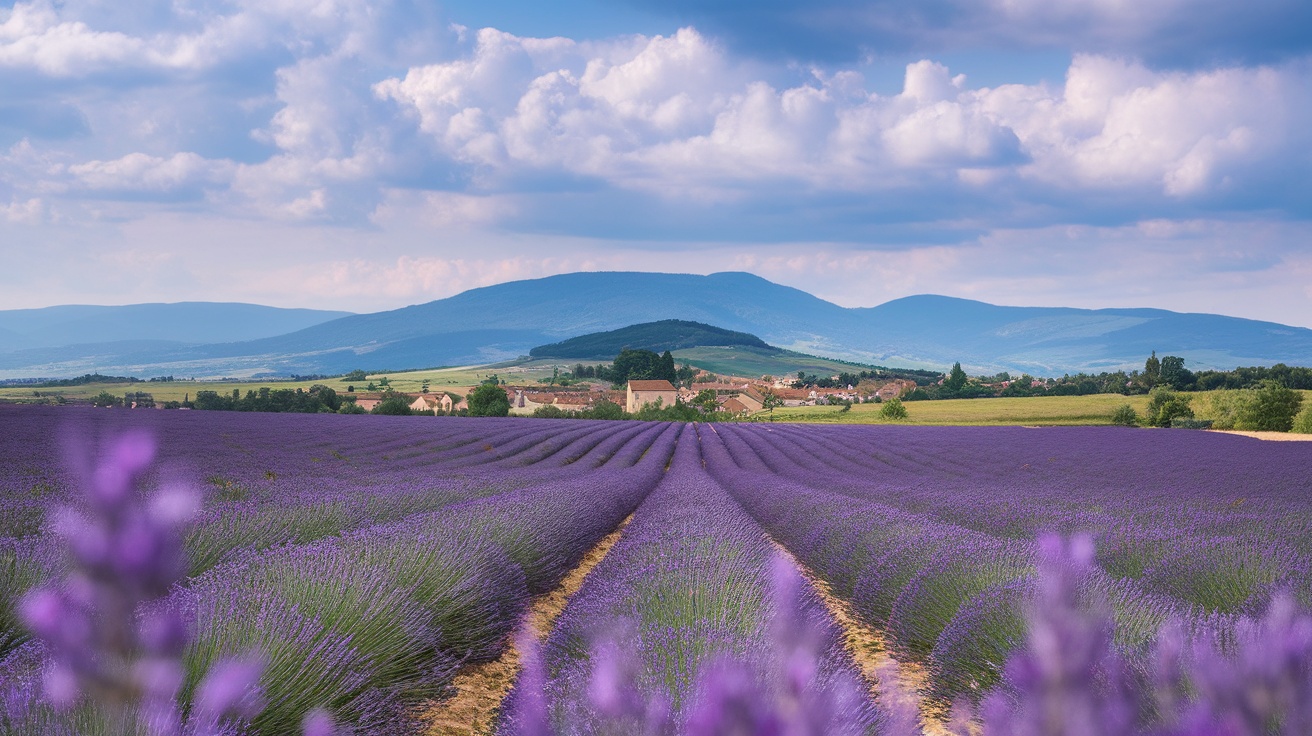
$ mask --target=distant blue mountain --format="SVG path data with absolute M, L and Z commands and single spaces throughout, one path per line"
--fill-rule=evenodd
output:
M 350 312 L 301 309 L 287 309 L 239 303 L 184 302 L 165 304 L 141 304 L 122 306 L 69 305 L 35 309 L 0 311 L 0 353 L 33 348 L 61 348 L 73 345 L 147 340 L 191 344 L 246 341 L 283 334 L 346 316 Z
M 1083 309 L 1001 306 L 941 296 L 912 296 L 870 308 L 845 308 L 744 272 L 697 275 L 613 272 L 568 274 L 474 289 L 449 298 L 380 313 L 345 316 L 251 339 L 212 338 L 208 344 L 142 343 L 152 335 L 118 332 L 118 339 L 139 341 L 93 346 L 30 346 L 0 355 L 0 377 L 78 375 L 94 367 L 102 372 L 210 376 L 264 373 L 336 373 L 358 368 L 388 370 L 492 362 L 527 354 L 531 347 L 582 335 L 667 319 L 689 320 L 756 335 L 772 345 L 812 354 L 883 365 L 945 369 L 958 360 L 972 373 L 1006 371 L 1048 375 L 1139 367 L 1150 352 L 1183 356 L 1191 369 L 1275 364 L 1312 365 L 1312 330 L 1238 318 L 1150 309 Z M 0 328 L 29 337 L 4 320 L 0 311 Z

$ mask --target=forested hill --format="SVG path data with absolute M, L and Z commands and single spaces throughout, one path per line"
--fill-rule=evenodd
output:
M 777 350 L 756 336 L 748 333 L 729 330 L 698 322 L 673 319 L 669 319 L 629 326 L 614 330 L 583 335 L 559 342 L 536 347 L 530 350 L 530 356 L 537 358 L 611 359 L 624 348 L 648 350 L 659 353 L 668 350 L 677 350 L 698 347 L 751 347 L 772 351 Z

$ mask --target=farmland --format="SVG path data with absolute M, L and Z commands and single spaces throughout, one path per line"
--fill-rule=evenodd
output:
M 1118 394 L 1094 394 L 1082 396 L 1048 396 L 975 399 L 953 399 L 930 401 L 906 402 L 909 417 L 898 424 L 954 426 L 969 425 L 1090 425 L 1109 424 L 1117 407 L 1128 404 L 1142 415 L 1148 406 L 1148 395 L 1126 396 Z M 840 407 L 820 406 L 792 407 L 774 410 L 774 420 L 784 422 L 859 424 L 889 423 L 880 416 L 881 404 L 855 404 L 847 411 L 841 411 Z
M 150 493 L 190 484 L 206 492 L 200 512 L 180 529 L 186 563 L 141 610 L 145 622 L 161 610 L 182 618 L 189 638 L 178 654 L 186 675 L 174 697 L 193 715 L 205 712 L 204 677 L 217 663 L 259 651 L 261 708 L 229 714 L 247 733 L 294 733 L 317 708 L 364 733 L 424 733 L 463 675 L 513 654 L 520 667 L 505 697 L 469 719 L 470 730 L 506 733 L 723 733 L 735 703 L 782 718 L 806 718 L 812 733 L 913 733 L 920 726 L 941 730 L 945 703 L 973 702 L 1003 683 L 1004 663 L 1026 645 L 1027 601 L 1061 593 L 1043 575 L 1047 533 L 1089 538 L 1095 546 L 1079 590 L 1106 603 L 1112 650 L 1132 672 L 1148 672 L 1161 626 L 1242 648 L 1253 619 L 1286 592 L 1301 606 L 1312 604 L 1312 446 L 1211 433 L 1107 427 L 960 427 L 691 424 L 503 419 L 266 415 L 0 407 L 0 729 L 8 733 L 105 732 L 104 715 L 87 702 L 72 710 L 56 710 L 41 692 L 39 675 L 70 634 L 21 624 L 22 592 L 86 568 L 129 576 L 64 520 L 51 528 L 51 510 L 82 505 L 93 520 L 105 503 L 106 468 L 122 457 Z M 594 564 L 545 630 L 515 635 L 521 620 L 586 561 Z M 155 462 L 145 463 L 143 445 L 79 460 L 79 453 L 144 431 L 156 439 Z M 874 683 L 850 644 L 853 627 L 875 643 L 888 668 Z M 894 689 L 897 682 L 915 683 L 910 717 Z M 88 485 L 103 490 L 89 508 L 79 500 Z M 826 596 L 836 599 L 851 616 L 839 620 Z M 1211 670 L 1190 671 L 1190 681 L 1205 684 Z
M 362 392 L 368 383 L 387 377 L 393 390 L 405 393 L 418 393 L 427 381 L 433 390 L 466 389 L 476 385 L 493 373 L 513 381 L 532 382 L 552 376 L 552 365 L 564 367 L 563 361 L 532 361 L 522 363 L 437 368 L 422 370 L 368 374 L 364 381 L 349 380 L 341 377 L 301 380 L 212 380 L 122 383 L 89 383 L 79 386 L 43 388 L 25 385 L 0 387 L 0 400 L 30 403 L 44 397 L 61 396 L 72 401 L 88 401 L 103 390 L 120 396 L 126 391 L 143 391 L 151 394 L 157 402 L 180 401 L 189 396 L 194 398 L 198 391 L 207 390 L 226 395 L 235 389 L 244 392 L 262 387 L 274 389 L 307 389 L 317 384 L 326 385 L 341 393 L 351 386 Z

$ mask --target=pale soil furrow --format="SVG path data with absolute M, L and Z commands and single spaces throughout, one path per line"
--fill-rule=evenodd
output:
M 1312 434 L 1291 433 L 1287 432 L 1228 430 L 1206 430 L 1212 432 L 1239 435 L 1267 441 L 1312 441 Z
M 422 721 L 428 725 L 427 736 L 454 736 L 491 734 L 497 712 L 520 670 L 520 654 L 512 636 L 502 656 L 494 661 L 465 668 L 452 682 L 454 694 L 447 699 L 432 702 L 423 708 Z M 541 640 L 547 635 L 570 599 L 581 587 L 586 576 L 608 553 L 632 519 L 632 514 L 613 531 L 592 548 L 555 589 L 534 599 L 521 622 L 520 631 L 527 632 Z
M 927 736 L 952 736 L 946 725 L 948 713 L 944 706 L 922 696 L 928 689 L 928 672 L 923 666 L 910 662 L 900 662 L 891 655 L 885 636 L 879 631 L 863 623 L 856 614 L 851 603 L 833 594 L 829 584 L 794 557 L 785 547 L 771 539 L 772 546 L 794 566 L 813 588 L 844 634 L 846 648 L 854 660 L 874 697 L 887 706 L 889 697 L 911 698 L 920 714 L 921 727 Z M 880 688 L 879 679 L 895 672 L 896 687 L 890 689 Z

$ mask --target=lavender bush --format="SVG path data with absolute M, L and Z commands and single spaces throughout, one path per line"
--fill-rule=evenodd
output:
M 836 627 L 813 592 L 802 583 L 792 567 L 775 559 L 758 526 L 702 471 L 697 434 L 691 426 L 682 431 L 666 478 L 638 510 L 623 538 L 592 573 L 561 616 L 540 654 L 530 638 L 520 644 L 528 649 L 527 667 L 505 704 L 500 732 L 510 734 L 587 733 L 867 733 L 878 717 L 841 645 Z
M 29 689 L 27 703 L 40 727 L 72 732 L 86 729 L 119 734 L 178 734 L 184 732 L 201 734 L 220 733 L 225 719 L 247 717 L 258 709 L 258 661 L 221 661 L 208 671 L 184 709 L 178 700 L 184 677 L 180 659 L 188 638 L 184 620 L 173 611 L 150 605 L 164 596 L 186 570 L 179 529 L 195 511 L 197 500 L 189 489 L 171 486 L 147 498 L 141 496 L 136 485 L 155 457 L 155 445 L 147 434 L 127 434 L 114 443 L 88 482 L 86 504 L 80 509 L 65 508 L 54 525 L 70 556 L 71 572 L 58 584 L 33 590 L 21 602 L 21 614 L 27 626 L 41 639 L 50 657 L 43 669 L 41 701 Z M 30 730 L 33 726 L 11 693 L 6 718 L 15 731 Z M 58 724 L 51 711 L 75 710 L 71 724 Z
M 1297 612 L 1290 597 L 1278 595 L 1262 618 L 1245 620 L 1233 631 L 1185 635 L 1174 622 L 1161 631 L 1149 656 L 1136 664 L 1115 647 L 1108 602 L 1088 582 L 1096 576 L 1092 543 L 1086 536 L 1067 543 L 1051 536 L 1040 543 L 1040 575 L 1028 610 L 1029 627 L 1024 648 L 1007 663 L 1004 686 L 984 699 L 979 711 L 983 734 L 1047 735 L 1052 734 L 1138 734 L 1158 736 L 1301 734 L 1312 732 L 1312 617 Z

